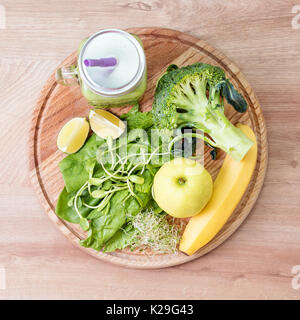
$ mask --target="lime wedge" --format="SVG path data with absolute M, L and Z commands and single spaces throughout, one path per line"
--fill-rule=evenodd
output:
M 84 118 L 78 118 L 74 118 L 67 122 L 61 129 L 58 135 L 57 142 L 58 149 L 61 151 L 69 154 L 77 152 L 83 145 L 88 135 L 89 131 L 89 125 L 88 121 Z
M 106 139 L 109 137 L 116 139 L 121 136 L 125 129 L 125 124 L 116 116 L 109 112 L 105 110 L 99 109 L 94 109 L 96 110 L 91 110 L 89 114 L 89 120 L 91 127 L 92 131 L 101 138 Z

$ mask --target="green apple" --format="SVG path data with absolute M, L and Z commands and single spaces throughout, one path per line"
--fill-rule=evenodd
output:
M 182 218 L 194 216 L 203 209 L 211 197 L 213 189 L 213 184 L 211 176 L 207 170 L 199 163 L 193 160 L 185 158 L 176 158 L 168 162 L 163 165 L 156 174 L 154 178 L 153 189 L 155 200 L 161 209 L 170 215 L 177 218 Z

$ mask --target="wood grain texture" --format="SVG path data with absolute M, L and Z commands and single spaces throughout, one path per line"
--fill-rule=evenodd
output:
M 3 0 L 7 15 L 7 28 L 0 31 L 0 83 L 1 125 L 0 200 L 0 267 L 6 269 L 6 290 L 0 290 L 0 299 L 50 298 L 133 299 L 141 298 L 174 299 L 300 299 L 300 291 L 292 288 L 292 267 L 300 264 L 300 231 L 299 208 L 300 175 L 299 168 L 300 150 L 299 85 L 300 63 L 300 30 L 292 29 L 291 22 L 293 17 L 292 8 L 298 2 L 293 0 L 211 1 L 194 0 L 136 1 L 56 0 L 35 2 L 28 0 Z M 180 266 L 158 270 L 129 270 L 99 261 L 77 249 L 58 231 L 45 214 L 30 184 L 27 151 L 27 139 L 32 112 L 43 85 L 61 61 L 76 49 L 81 39 L 97 30 L 108 27 L 127 28 L 131 26 L 141 27 L 148 26 L 165 27 L 179 30 L 202 39 L 222 52 L 237 64 L 253 88 L 261 104 L 267 124 L 269 148 L 269 162 L 264 186 L 256 204 L 245 222 L 225 243 L 200 259 Z
M 260 105 L 252 89 L 239 69 L 222 54 L 201 40 L 186 34 L 174 30 L 158 28 L 136 28 L 127 30 L 138 35 L 143 42 L 148 66 L 148 88 L 140 104 L 142 110 L 147 111 L 151 108 L 156 84 L 158 79 L 170 64 L 187 65 L 197 62 L 209 63 L 222 67 L 235 86 L 244 96 L 248 104 L 248 111 L 243 114 L 238 113 L 231 107 L 226 105 L 226 115 L 234 123 L 240 122 L 249 125 L 253 130 L 256 136 L 258 147 L 258 155 L 255 170 L 250 183 L 240 203 L 226 224 L 214 239 L 192 256 L 188 256 L 182 253 L 176 254 L 147 256 L 148 255 L 126 250 L 109 253 L 98 252 L 93 249 L 81 247 L 79 241 L 87 236 L 79 226 L 64 221 L 56 216 L 55 209 L 57 198 L 63 187 L 63 180 L 58 165 L 63 156 L 57 149 L 56 143 L 57 135 L 62 125 L 72 118 L 86 116 L 91 108 L 82 96 L 79 86 L 71 87 L 60 86 L 56 84 L 54 72 L 43 88 L 34 111 L 29 140 L 30 156 L 30 174 L 33 185 L 48 215 L 58 228 L 68 239 L 82 250 L 99 259 L 130 268 L 153 269 L 173 266 L 188 262 L 202 256 L 218 246 L 225 240 L 237 229 L 247 216 L 255 203 L 263 184 L 267 162 L 267 142 L 265 122 Z M 204 159 L 205 166 L 214 179 L 222 164 L 225 155 L 219 151 L 218 161 L 211 161 L 207 147 Z M 64 61 L 60 66 L 69 66 L 76 63 L 76 51 Z M 128 111 L 128 107 L 109 109 L 119 115 Z

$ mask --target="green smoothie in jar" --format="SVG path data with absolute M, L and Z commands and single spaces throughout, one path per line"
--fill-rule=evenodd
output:
M 62 68 L 57 71 L 57 81 L 62 84 L 67 85 L 71 85 L 76 82 L 80 84 L 82 94 L 88 100 L 89 104 L 100 108 L 104 108 L 136 103 L 141 99 L 146 89 L 147 76 L 146 69 L 146 60 L 141 40 L 136 35 L 132 35 L 124 31 L 116 29 L 107 29 L 101 31 L 82 41 L 78 49 L 77 66 L 72 66 L 68 68 Z

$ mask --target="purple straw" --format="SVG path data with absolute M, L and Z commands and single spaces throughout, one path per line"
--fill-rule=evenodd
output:
M 112 67 L 116 66 L 117 62 L 117 59 L 113 57 L 107 57 L 109 58 L 91 59 L 85 59 L 84 62 L 85 66 L 90 67 L 98 66 L 99 67 Z

